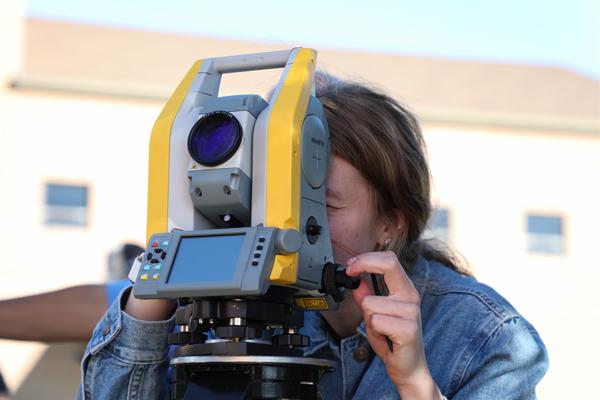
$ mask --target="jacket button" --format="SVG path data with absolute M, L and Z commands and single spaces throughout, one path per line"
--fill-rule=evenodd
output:
M 107 319 L 104 326 L 102 333 L 103 336 L 107 336 L 111 331 L 111 322 L 110 318 L 107 318 Z
M 369 359 L 370 354 L 369 350 L 366 347 L 360 346 L 355 349 L 355 350 L 353 354 L 354 359 L 359 362 L 363 362 Z

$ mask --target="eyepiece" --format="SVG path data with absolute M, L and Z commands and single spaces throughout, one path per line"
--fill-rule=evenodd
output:
M 218 111 L 209 113 L 200 118 L 194 125 L 188 137 L 188 150 L 191 157 L 197 162 L 204 166 L 210 167 L 218 165 L 228 160 L 238 149 L 242 139 L 242 130 L 239 121 L 231 113 L 223 111 Z

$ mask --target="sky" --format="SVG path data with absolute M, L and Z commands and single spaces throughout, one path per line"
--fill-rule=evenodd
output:
M 163 1 L 151 0 L 28 0 L 27 11 L 30 16 L 106 25 L 226 38 L 264 41 L 317 48 L 321 47 L 459 59 L 560 66 L 600 80 L 600 0 L 502 0 L 423 0 L 419 1 L 391 0 L 305 0 L 301 1 L 269 0 L 230 0 L 226 1 L 176 0 Z

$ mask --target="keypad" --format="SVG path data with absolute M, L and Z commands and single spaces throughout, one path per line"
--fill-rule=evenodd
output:
M 146 264 L 142 266 L 143 274 L 139 276 L 141 281 L 156 281 L 160 279 L 160 272 L 162 269 L 162 262 L 166 259 L 169 242 L 168 240 L 155 240 L 150 243 L 150 247 L 145 256 Z M 148 271 L 148 273 L 144 272 Z

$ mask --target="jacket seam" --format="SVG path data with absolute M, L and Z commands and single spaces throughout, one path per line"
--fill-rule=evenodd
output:
M 113 352 L 106 348 L 101 351 L 107 356 L 123 363 L 130 365 L 151 365 L 160 364 L 164 362 L 168 359 L 168 354 L 160 358 L 137 359 L 133 360 L 120 357 Z
M 83 385 L 84 399 L 92 399 L 93 388 L 94 384 L 94 379 L 89 375 L 93 375 L 96 362 L 96 358 L 91 358 L 87 361 L 87 365 L 85 371 L 87 371 L 83 378 L 82 385 Z
M 431 289 L 429 293 L 433 296 L 441 296 L 449 294 L 468 294 L 476 298 L 493 313 L 504 322 L 507 319 L 518 317 L 519 316 L 509 310 L 502 308 L 494 301 L 482 292 L 463 287 L 450 287 L 440 291 L 438 287 L 430 286 Z
M 135 365 L 131 373 L 130 378 L 128 384 L 128 394 L 127 396 L 128 400 L 134 400 L 139 398 L 139 389 L 141 385 L 142 377 L 144 373 L 145 369 L 140 365 Z
M 473 352 L 465 364 L 464 368 L 461 375 L 456 387 L 462 387 L 464 381 L 467 373 L 474 359 L 478 356 L 480 352 L 492 338 L 493 334 L 500 330 L 506 323 L 521 318 L 518 316 L 510 316 L 496 324 L 489 332 L 485 338 Z M 475 340 L 476 336 L 472 339 Z

